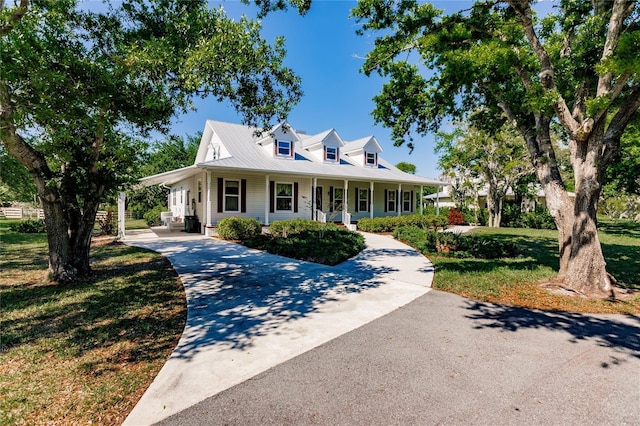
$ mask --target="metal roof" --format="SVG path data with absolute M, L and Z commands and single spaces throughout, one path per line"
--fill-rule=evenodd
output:
M 255 128 L 238 124 L 207 120 L 201 144 L 208 144 L 211 137 L 211 131 L 216 133 L 230 154 L 229 157 L 198 163 L 192 166 L 145 178 L 140 181 L 145 185 L 162 184 L 169 185 L 197 173 L 198 169 L 255 172 L 267 174 L 284 174 L 335 179 L 361 180 L 368 181 L 434 186 L 446 184 L 437 180 L 405 173 L 378 156 L 378 167 L 373 167 L 354 164 L 348 156 L 344 155 L 339 163 L 331 163 L 320 161 L 303 148 L 304 143 L 296 143 L 295 152 L 300 155 L 290 158 L 276 158 L 256 143 Z M 326 130 L 317 136 L 321 139 L 328 134 Z M 319 139 L 313 136 L 304 139 Z

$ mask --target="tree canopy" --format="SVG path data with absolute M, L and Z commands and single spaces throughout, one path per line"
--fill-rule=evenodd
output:
M 619 152 L 621 137 L 640 104 L 640 14 L 635 0 L 594 1 L 588 0 L 559 0 L 548 16 L 538 17 L 534 8 L 536 2 L 526 0 L 476 1 L 467 9 L 445 15 L 431 4 L 410 0 L 399 1 L 360 0 L 351 13 L 361 25 L 359 32 L 378 34 L 361 70 L 368 75 L 375 72 L 389 79 L 375 99 L 374 119 L 390 128 L 396 143 L 412 145 L 412 136 L 438 130 L 444 119 L 464 119 L 470 111 L 483 110 L 482 120 L 475 124 L 483 128 L 498 128 L 507 120 L 514 125 L 521 136 L 545 193 L 548 207 L 558 227 L 560 264 L 558 279 L 567 288 L 585 295 L 611 296 L 616 280 L 608 274 L 598 237 L 596 211 L 604 174 Z M 555 122 L 562 126 L 568 144 L 575 185 L 575 198 L 566 189 L 551 136 L 551 125 Z
M 416 167 L 414 164 L 402 161 L 396 164 L 396 168 L 406 173 L 413 174 L 417 173 L 416 172 Z
M 441 155 L 438 162 L 439 168 L 445 172 L 464 179 L 466 184 L 473 188 L 473 192 L 476 197 L 479 190 L 487 188 L 487 201 L 489 213 L 488 225 L 492 227 L 500 227 L 503 202 L 509 188 L 513 188 L 519 179 L 534 172 L 527 158 L 526 150 L 514 128 L 507 124 L 498 130 L 491 132 L 460 124 L 451 132 L 439 132 L 436 137 L 437 142 L 436 151 Z
M 74 0 L 22 0 L 13 6 L 0 5 L 0 63 L 0 138 L 7 152 L 27 168 L 33 178 L 44 209 L 49 242 L 51 278 L 58 281 L 72 281 L 89 271 L 89 245 L 95 214 L 100 201 L 137 177 L 134 159 L 145 147 L 135 135 L 144 137 L 152 130 L 166 131 L 175 112 L 191 110 L 193 96 L 209 97 L 232 104 L 246 124 L 264 128 L 283 120 L 301 95 L 300 80 L 284 63 L 284 39 L 278 38 L 271 45 L 261 38 L 259 21 L 243 17 L 236 21 L 226 16 L 223 8 L 210 8 L 205 0 L 124 0 L 93 5 Z M 260 0 L 258 4 L 263 14 L 286 5 L 284 1 Z M 295 0 L 291 4 L 305 11 L 307 2 Z

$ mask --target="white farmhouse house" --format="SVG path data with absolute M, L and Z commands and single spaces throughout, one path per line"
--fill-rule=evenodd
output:
M 415 213 L 421 209 L 420 196 L 423 186 L 442 186 L 442 182 L 402 172 L 381 158 L 382 149 L 375 137 L 371 136 L 353 141 L 344 141 L 334 128 L 312 136 L 296 130 L 284 122 L 258 137 L 254 128 L 242 125 L 209 120 L 205 126 L 194 165 L 141 179 L 144 185 L 162 185 L 170 189 L 168 208 L 174 221 L 197 218 L 197 228 L 194 232 L 210 233 L 220 219 L 232 216 L 254 218 L 266 225 L 275 220 L 298 218 L 339 222 L 352 227 L 359 219 Z

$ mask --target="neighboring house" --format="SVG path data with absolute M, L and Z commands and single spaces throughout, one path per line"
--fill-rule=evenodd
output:
M 535 195 L 523 196 L 521 203 L 522 211 L 527 212 L 535 211 L 536 207 L 546 207 L 546 200 L 544 192 L 538 185 L 534 185 L 532 195 L 535 191 Z M 453 195 L 452 185 L 446 185 L 441 192 L 434 194 L 430 194 L 424 197 L 425 201 L 429 204 L 433 204 L 438 203 L 440 207 L 457 207 Z M 478 192 L 478 207 L 473 199 L 469 199 L 469 207 L 474 208 L 480 207 L 482 209 L 487 209 L 487 199 L 488 189 L 483 189 Z M 510 187 L 505 195 L 505 200 L 515 200 L 515 194 Z M 574 197 L 574 193 L 569 193 L 569 197 Z
M 312 136 L 295 130 L 287 124 L 280 124 L 261 137 L 255 137 L 255 128 L 242 125 L 209 120 L 206 123 L 194 165 L 141 179 L 145 186 L 160 184 L 170 189 L 168 207 L 175 219 L 196 215 L 203 226 L 212 227 L 222 218 L 233 216 L 254 218 L 266 225 L 275 220 L 298 218 L 339 222 L 350 225 L 363 218 L 415 213 L 423 186 L 441 186 L 442 182 L 402 172 L 381 158 L 382 149 L 375 137 L 371 136 L 349 142 L 343 141 L 334 128 Z

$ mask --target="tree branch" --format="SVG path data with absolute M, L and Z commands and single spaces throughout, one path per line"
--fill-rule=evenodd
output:
M 14 27 L 16 23 L 20 21 L 28 11 L 29 0 L 20 0 L 20 5 L 14 8 L 10 15 L 7 23 L 0 28 L 0 36 L 4 36 L 8 34 Z M 3 0 L 0 4 L 0 11 L 5 8 Z
M 615 0 L 613 5 L 604 47 L 601 59 L 601 63 L 613 55 L 617 47 L 623 28 L 623 22 L 630 14 L 633 10 L 634 2 L 625 0 Z M 610 93 L 613 79 L 613 72 L 607 72 L 599 77 L 597 89 L 597 96 L 602 96 Z
M 554 71 L 550 56 L 542 44 L 535 31 L 533 24 L 533 16 L 528 0 L 509 0 L 508 2 L 520 18 L 523 29 L 528 40 L 539 60 L 541 65 L 541 70 L 539 74 L 542 86 L 547 91 L 555 92 L 557 96 L 554 106 L 557 115 L 563 125 L 573 134 L 579 134 L 579 130 L 583 127 L 572 115 L 563 97 L 559 93 L 555 81 Z

